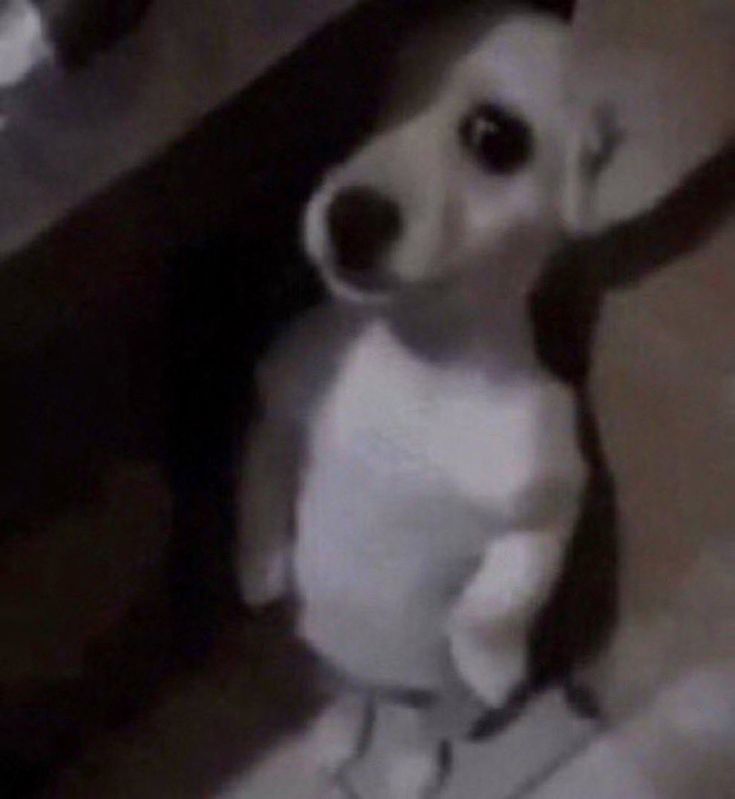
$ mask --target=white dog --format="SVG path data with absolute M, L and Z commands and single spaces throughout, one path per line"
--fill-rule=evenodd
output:
M 430 70 L 408 117 L 390 119 L 360 151 L 328 174 L 306 209 L 306 248 L 333 294 L 344 301 L 309 314 L 274 349 L 260 370 L 262 413 L 251 434 L 243 471 L 239 576 L 245 601 L 257 607 L 279 598 L 292 580 L 300 607 L 299 634 L 336 669 L 363 690 L 345 694 L 318 726 L 326 766 L 338 777 L 357 752 L 371 698 L 405 700 L 405 751 L 398 752 L 388 775 L 393 797 L 425 797 L 439 786 L 441 762 L 426 717 L 426 707 L 464 685 L 487 706 L 503 707 L 526 679 L 529 628 L 554 587 L 585 489 L 586 466 L 577 444 L 575 396 L 541 367 L 535 356 L 526 304 L 528 294 L 553 246 L 578 220 L 585 179 L 583 145 L 589 140 L 565 92 L 568 32 L 562 23 L 541 15 L 515 14 L 472 28 L 472 34 L 441 70 Z

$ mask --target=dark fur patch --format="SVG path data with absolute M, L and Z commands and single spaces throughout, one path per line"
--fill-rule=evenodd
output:
M 555 254 L 530 299 L 530 311 L 534 330 L 537 355 L 550 372 L 573 388 L 577 399 L 579 444 L 590 472 L 581 512 L 555 591 L 535 623 L 530 640 L 532 666 L 529 681 L 534 691 L 556 684 L 569 685 L 574 670 L 593 659 L 608 642 L 617 619 L 619 550 L 614 479 L 607 465 L 587 384 L 589 377 L 597 323 L 606 291 L 632 286 L 706 243 L 732 214 L 735 203 L 735 141 L 731 141 L 693 172 L 670 194 L 649 211 L 595 236 L 568 242 Z

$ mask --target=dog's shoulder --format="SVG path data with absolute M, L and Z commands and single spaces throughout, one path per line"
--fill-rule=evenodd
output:
M 552 506 L 560 508 L 575 505 L 584 479 L 584 464 L 576 439 L 575 403 L 571 392 L 559 383 L 540 373 L 508 384 L 495 386 L 478 381 L 468 382 L 462 386 L 452 417 L 436 427 L 433 437 L 444 461 L 451 466 L 451 472 L 458 486 L 479 505 L 492 507 L 517 521 L 522 518 L 530 524 L 540 515 L 549 515 Z
M 351 342 L 358 336 L 362 323 L 357 315 L 336 304 L 326 303 L 309 310 L 294 320 L 274 343 L 258 365 L 256 372 L 256 382 L 259 400 L 267 412 L 272 415 L 290 418 L 295 421 L 307 419 L 315 405 L 333 380 L 342 355 Z

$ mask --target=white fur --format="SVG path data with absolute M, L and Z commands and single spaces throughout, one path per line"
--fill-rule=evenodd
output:
M 528 626 L 547 597 L 578 510 L 585 472 L 576 441 L 573 396 L 539 367 L 532 346 L 525 297 L 547 253 L 565 225 L 563 207 L 579 158 L 568 149 L 587 139 L 571 130 L 577 116 L 567 106 L 563 77 L 567 36 L 562 26 L 537 17 L 516 17 L 491 30 L 446 70 L 432 102 L 413 117 L 373 138 L 345 164 L 331 171 L 309 205 L 305 219 L 307 247 L 329 286 L 339 295 L 358 301 L 369 300 L 337 276 L 324 216 L 331 199 L 340 188 L 368 184 L 400 203 L 405 228 L 385 265 L 407 292 L 379 298 L 411 330 L 414 310 L 423 325 L 442 318 L 432 335 L 448 348 L 436 354 L 408 342 L 386 316 L 326 307 L 312 314 L 278 345 L 260 372 L 265 412 L 246 460 L 241 573 L 245 598 L 274 599 L 289 535 L 284 495 L 295 493 L 294 571 L 302 636 L 332 663 L 366 684 L 444 691 L 457 675 L 485 702 L 501 706 L 525 677 Z M 457 127 L 469 108 L 487 99 L 507 104 L 526 119 L 534 132 L 534 160 L 516 176 L 488 177 L 457 145 Z M 425 742 L 397 767 L 394 796 L 425 797 L 435 776 Z M 290 445 L 303 447 L 296 485 L 290 458 L 277 453 Z
M 366 721 L 367 708 L 364 700 L 356 695 L 344 694 L 323 710 L 313 725 L 311 738 L 320 770 L 328 777 L 338 777 L 345 766 L 358 757 L 360 740 Z
M 455 607 L 449 635 L 453 659 L 462 678 L 492 705 L 500 705 L 516 686 L 519 674 L 525 673 L 527 657 L 527 637 L 526 620 L 536 611 L 548 592 L 557 574 L 569 530 L 567 518 L 565 527 L 516 532 L 489 545 L 481 568 L 463 592 Z
M 441 787 L 441 773 L 435 750 L 436 745 L 421 713 L 409 708 L 392 708 L 391 718 L 396 750 L 387 768 L 386 781 L 391 799 L 430 799 L 435 796 Z
M 309 467 L 305 470 L 298 508 L 298 538 L 296 546 L 296 579 L 303 606 L 301 629 L 307 639 L 343 669 L 373 683 L 431 689 L 441 688 L 446 632 L 444 620 L 457 592 L 481 562 L 488 542 L 523 528 L 531 517 L 559 530 L 560 547 L 571 528 L 581 479 L 581 466 L 575 445 L 571 397 L 542 375 L 483 376 L 481 360 L 447 367 L 420 361 L 394 338 L 383 322 L 369 323 L 342 359 L 339 373 L 315 413 L 311 425 Z M 534 508 L 534 489 L 553 484 L 557 503 L 547 504 L 542 490 Z M 525 618 L 516 618 L 520 635 L 526 634 Z M 497 577 L 505 582 L 513 577 L 501 571 Z M 484 697 L 500 704 L 505 697 Z M 527 575 L 517 573 L 514 578 L 522 583 Z M 522 670 L 513 675 L 517 683 L 523 676 Z

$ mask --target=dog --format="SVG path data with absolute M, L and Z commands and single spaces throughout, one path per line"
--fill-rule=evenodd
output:
M 351 795 L 346 772 L 365 747 L 375 703 L 394 702 L 403 743 L 386 772 L 390 796 L 416 799 L 436 794 L 446 776 L 448 740 L 466 730 L 467 719 L 481 708 L 504 709 L 523 693 L 529 669 L 529 638 L 536 618 L 550 600 L 586 495 L 589 468 L 580 445 L 575 391 L 546 370 L 537 357 L 526 303 L 545 261 L 562 239 L 583 227 L 595 150 L 606 146 L 601 116 L 577 112 L 567 90 L 568 28 L 551 16 L 518 11 L 459 26 L 446 38 L 441 65 L 414 58 L 408 84 L 368 142 L 326 176 L 307 205 L 304 217 L 305 249 L 336 300 L 298 320 L 260 364 L 258 382 L 261 412 L 250 433 L 242 463 L 238 576 L 244 601 L 251 607 L 263 607 L 293 590 L 299 603 L 298 631 L 346 687 L 314 727 L 322 766 L 340 795 Z

